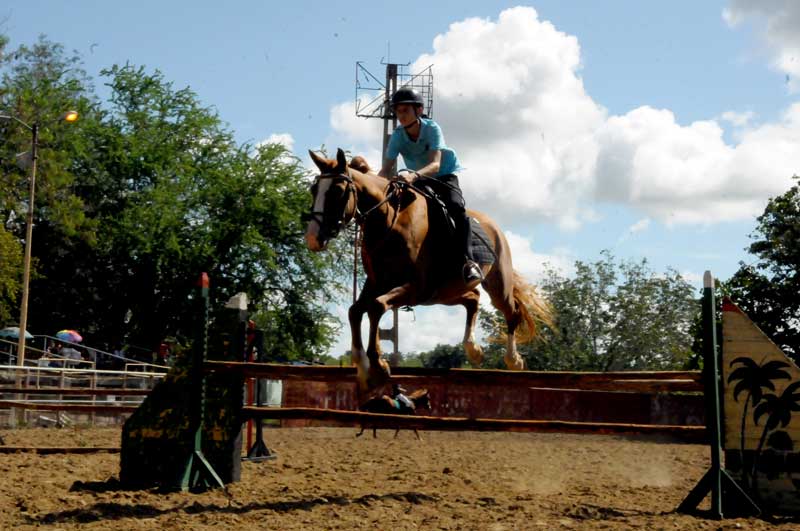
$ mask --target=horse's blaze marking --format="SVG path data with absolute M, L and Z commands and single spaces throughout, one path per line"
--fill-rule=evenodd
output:
M 312 212 L 324 212 L 325 200 L 328 190 L 331 185 L 331 179 L 322 179 L 318 181 L 317 192 L 314 201 Z M 320 222 L 316 216 L 310 220 L 307 228 L 306 239 L 310 244 L 313 240 L 314 248 L 320 248 L 320 243 L 318 240 L 320 228 Z

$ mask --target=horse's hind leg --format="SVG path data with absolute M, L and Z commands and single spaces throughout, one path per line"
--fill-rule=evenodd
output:
M 525 364 L 524 359 L 517 353 L 516 344 L 515 332 L 521 321 L 522 315 L 513 296 L 513 287 L 509 279 L 503 279 L 502 274 L 498 274 L 489 279 L 485 285 L 491 299 L 493 305 L 504 315 L 507 325 L 507 346 L 504 358 L 505 363 L 508 369 L 513 370 L 521 370 L 525 369 Z
M 360 433 L 359 431 L 356 435 L 356 437 L 360 437 L 364 433 L 365 429 L 363 425 L 361 427 Z

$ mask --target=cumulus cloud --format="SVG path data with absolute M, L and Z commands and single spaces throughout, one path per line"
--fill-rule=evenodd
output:
M 791 176 L 800 169 L 800 152 L 795 148 L 800 140 L 800 104 L 794 104 L 785 111 L 780 121 L 744 129 L 739 132 L 740 143 L 733 145 L 726 144 L 722 136 L 723 130 L 715 120 L 693 122 L 687 126 L 679 125 L 670 111 L 641 107 L 621 116 L 612 116 L 598 132 L 601 145 L 597 176 L 597 198 L 630 204 L 667 223 L 709 223 L 750 218 L 760 212 L 769 196 L 782 192 L 791 184 Z
M 548 217 L 569 228 L 580 222 L 579 201 L 589 189 L 597 153 L 593 132 L 605 119 L 605 111 L 587 95 L 580 77 L 580 48 L 576 38 L 559 31 L 549 22 L 539 20 L 535 8 L 520 7 L 502 11 L 496 21 L 474 18 L 452 24 L 446 32 L 433 40 L 433 52 L 419 57 L 413 67 L 416 71 L 432 63 L 435 67 L 436 119 L 443 124 L 447 142 L 455 147 L 465 168 L 462 186 L 473 205 L 509 222 L 513 212 Z
M 529 281 L 535 284 L 543 280 L 546 269 L 552 269 L 564 276 L 570 276 L 573 271 L 574 258 L 567 249 L 557 249 L 555 253 L 548 254 L 536 253 L 533 249 L 531 240 L 523 236 L 510 231 L 505 231 L 505 235 L 511 249 L 512 258 L 514 269 Z
M 755 117 L 755 113 L 751 111 L 738 112 L 734 111 L 726 111 L 721 114 L 719 118 L 720 120 L 731 124 L 736 127 L 741 127 L 749 124 Z
M 788 87 L 791 92 L 800 91 L 800 31 L 800 3 L 795 0 L 731 0 L 728 7 L 723 10 L 723 18 L 732 27 L 751 21 L 761 29 L 760 33 L 772 55 L 771 66 L 787 75 Z
M 496 20 L 472 18 L 457 22 L 433 40 L 432 51 L 419 57 L 411 67 L 416 72 L 433 63 L 435 70 L 435 119 L 442 124 L 448 144 L 456 149 L 464 167 L 460 180 L 470 206 L 489 213 L 505 226 L 545 220 L 557 223 L 566 230 L 597 221 L 594 206 L 601 203 L 626 205 L 665 224 L 707 223 L 750 218 L 762 210 L 767 198 L 784 191 L 800 168 L 800 150 L 795 150 L 800 130 L 796 107 L 789 108 L 780 122 L 754 125 L 752 112 L 732 110 L 718 117 L 682 125 L 670 110 L 641 106 L 621 115 L 611 115 L 586 92 L 580 75 L 581 55 L 577 38 L 560 31 L 529 7 L 519 7 L 502 11 Z M 379 164 L 380 121 L 356 118 L 352 103 L 337 105 L 331 113 L 332 137 L 357 146 Z M 729 9 L 730 17 L 740 16 L 748 2 L 734 2 Z M 725 142 L 725 126 L 736 127 L 736 143 Z M 795 11 L 784 2 L 777 2 L 784 10 Z
M 281 144 L 285 146 L 287 150 L 292 151 L 294 146 L 294 139 L 292 135 L 288 133 L 275 133 L 277 134 L 272 134 L 267 138 L 256 144 L 256 147 L 269 144 Z

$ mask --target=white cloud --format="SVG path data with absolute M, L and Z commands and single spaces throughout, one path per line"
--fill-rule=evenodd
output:
M 337 142 L 330 145 L 328 149 L 335 149 L 345 144 L 350 144 L 362 148 L 380 149 L 380 140 L 382 133 L 382 120 L 376 119 L 369 119 L 356 116 L 354 102 L 350 101 L 336 105 L 331 109 L 330 120 L 330 125 L 335 134 L 329 137 L 329 141 Z
M 629 227 L 619 238 L 617 242 L 618 244 L 622 243 L 626 241 L 634 235 L 640 232 L 646 231 L 650 226 L 651 222 L 651 218 L 644 218 L 639 220 Z
M 292 151 L 294 146 L 294 139 L 292 135 L 288 133 L 279 133 L 275 134 L 272 134 L 264 140 L 256 144 L 256 147 L 269 144 L 281 144 L 285 146 L 287 150 Z
M 547 268 L 552 269 L 567 277 L 573 270 L 574 258 L 568 250 L 560 249 L 554 254 L 545 254 L 533 252 L 531 240 L 510 231 L 505 231 L 505 235 L 511 249 L 513 267 L 528 281 L 537 284 L 544 278 L 544 274 Z
M 416 59 L 412 71 L 435 64 L 435 118 L 442 124 L 448 144 L 455 148 L 462 162 L 461 183 L 470 207 L 489 213 L 503 225 L 544 220 L 557 222 L 563 230 L 598 221 L 594 208 L 597 202 L 627 205 L 665 224 L 709 223 L 750 218 L 761 211 L 768 197 L 781 193 L 791 184 L 791 176 L 800 170 L 800 150 L 796 150 L 800 128 L 797 107 L 789 108 L 781 122 L 752 125 L 753 113 L 731 110 L 718 117 L 682 125 L 670 110 L 643 106 L 613 117 L 586 92 L 580 76 L 580 48 L 577 38 L 557 30 L 550 22 L 540 20 L 534 8 L 520 7 L 502 11 L 496 20 L 472 18 L 455 23 L 433 40 L 433 51 Z M 352 102 L 335 106 L 331 113 L 332 139 L 349 143 L 375 165 L 380 163 L 380 121 L 356 118 Z M 722 123 L 736 126 L 736 144 L 726 142 Z M 740 12 L 745 2 L 734 2 L 731 17 Z
M 643 218 L 632 225 L 629 229 L 629 234 L 635 234 L 646 230 L 649 228 L 651 221 L 649 218 Z
M 441 306 L 416 307 L 413 312 L 399 311 L 399 349 L 404 353 L 430 351 L 439 344 L 458 344 L 462 341 L 466 320 L 466 312 L 462 306 Z M 349 325 L 345 324 L 330 352 L 331 355 L 339 356 L 349 350 L 351 345 L 351 337 Z M 362 321 L 362 338 L 365 348 L 368 344 L 368 316 L 365 315 Z M 343 323 L 347 323 L 347 306 L 337 306 L 334 313 Z M 386 312 L 381 321 L 380 328 L 392 328 L 392 312 Z M 392 349 L 392 343 L 383 341 L 380 345 L 384 353 L 390 353 Z
M 559 31 L 550 22 L 540 21 L 534 8 L 520 7 L 503 11 L 496 21 L 473 18 L 452 24 L 446 33 L 435 37 L 433 44 L 434 51 L 417 58 L 412 71 L 433 64 L 435 71 L 436 118 L 443 126 L 447 142 L 457 150 L 465 170 L 461 182 L 471 205 L 506 222 L 519 215 L 548 217 L 568 228 L 581 222 L 579 201 L 589 189 L 597 152 L 593 130 L 603 122 L 606 112 L 587 95 L 578 73 L 580 66 L 580 48 L 576 38 Z
M 800 24 L 800 3 L 795 0 L 730 0 L 729 6 L 723 10 L 723 18 L 732 28 L 752 20 L 760 30 L 761 35 L 772 55 L 771 66 L 787 75 L 788 81 L 788 87 L 791 92 L 796 92 L 800 90 Z
M 687 282 L 699 290 L 703 287 L 703 273 L 698 273 L 686 270 L 680 272 L 681 277 Z
M 755 113 L 752 111 L 739 112 L 733 111 L 726 111 L 721 114 L 719 118 L 722 121 L 727 122 L 736 127 L 742 127 L 750 123 L 755 117 Z

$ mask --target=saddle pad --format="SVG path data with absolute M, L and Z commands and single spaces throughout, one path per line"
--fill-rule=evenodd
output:
M 496 259 L 493 249 L 489 245 L 489 238 L 479 222 L 475 218 L 470 218 L 472 232 L 471 243 L 471 248 L 473 256 L 480 265 L 490 265 L 494 263 Z

